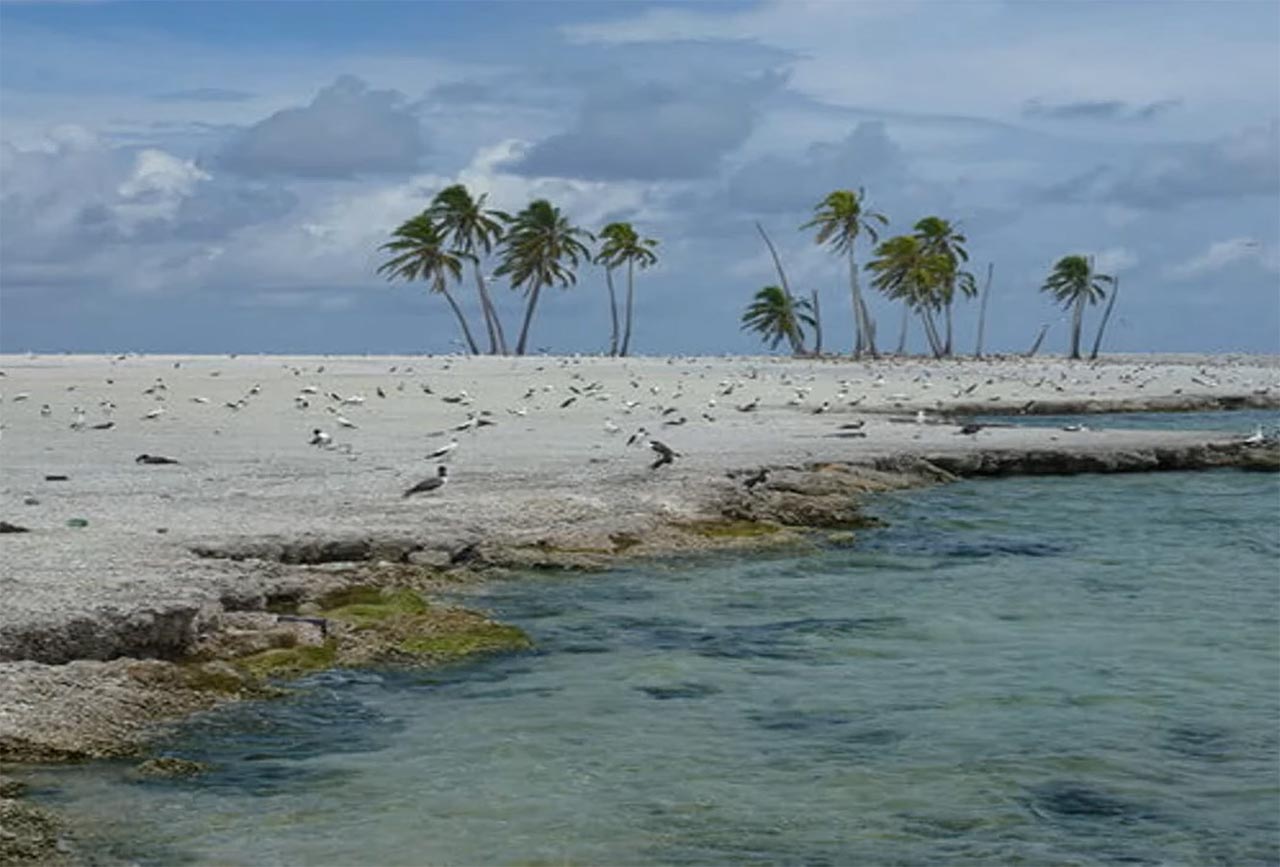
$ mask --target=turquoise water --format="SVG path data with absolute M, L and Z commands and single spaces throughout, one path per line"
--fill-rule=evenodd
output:
M 539 650 L 435 672 L 334 672 L 315 678 L 288 700 L 227 708 L 183 727 L 168 745 L 168 753 L 211 762 L 213 772 L 187 781 L 138 781 L 112 762 L 40 773 L 38 795 L 78 818 L 100 863 L 181 864 L 1224 864 L 1280 864 L 1280 477 L 1225 471 L 1121 476 L 984 480 L 880 497 L 874 507 L 889 526 L 862 534 L 856 545 L 806 553 L 649 565 L 598 576 L 532 577 L 495 586 L 477 602 L 532 633 Z

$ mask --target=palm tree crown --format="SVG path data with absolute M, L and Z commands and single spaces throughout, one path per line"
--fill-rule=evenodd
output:
M 1087 257 L 1080 255 L 1070 255 L 1062 258 L 1056 263 L 1042 287 L 1042 291 L 1048 292 L 1067 309 L 1082 300 L 1093 305 L 1106 297 L 1105 286 L 1111 284 L 1115 278 L 1109 275 L 1092 273 L 1092 269 Z
M 393 240 L 381 245 L 379 249 L 393 253 L 391 258 L 378 267 L 377 273 L 385 274 L 390 281 L 399 278 L 411 281 L 417 279 L 428 281 L 430 291 L 443 295 L 456 316 L 470 352 L 478 355 L 478 350 L 463 313 L 448 289 L 449 282 L 461 278 L 462 258 L 458 251 L 446 247 L 445 238 L 437 224 L 426 211 L 403 223 L 393 231 Z
M 510 214 L 494 209 L 485 209 L 488 193 L 473 198 L 465 185 L 455 184 L 437 193 L 426 213 L 436 220 L 441 231 L 459 252 L 469 256 L 478 252 L 489 253 L 504 235 L 504 223 L 511 220 Z
M 601 230 L 600 237 L 603 241 L 594 261 L 605 266 L 612 294 L 612 270 L 622 265 L 627 265 L 627 294 L 625 304 L 625 314 L 620 347 L 615 340 L 614 351 L 623 356 L 628 356 L 632 329 L 634 294 L 634 271 L 636 267 L 643 270 L 657 263 L 657 257 L 654 250 L 659 243 L 653 239 L 641 238 L 632 225 L 626 222 L 614 222 L 607 225 Z
M 439 291 L 449 279 L 458 280 L 461 274 L 462 260 L 457 250 L 446 249 L 444 236 L 432 218 L 425 212 L 406 221 L 393 231 L 393 239 L 378 248 L 397 254 L 377 268 L 377 273 L 387 275 L 388 279 L 401 278 L 407 280 L 423 279 L 429 281 L 432 291 Z
M 816 243 L 830 246 L 833 251 L 848 258 L 851 297 L 855 327 L 854 353 L 859 356 L 865 348 L 875 355 L 874 325 L 861 294 L 854 255 L 858 236 L 864 232 L 874 243 L 878 241 L 878 226 L 887 225 L 888 219 L 881 213 L 869 210 L 865 204 L 865 191 L 860 188 L 856 191 L 849 189 L 832 191 L 815 208 L 814 217 L 803 225 L 802 229 L 817 228 Z
M 758 291 L 741 318 L 742 329 L 758 332 L 768 344 L 770 349 L 775 349 L 785 339 L 793 346 L 802 346 L 804 339 L 803 326 L 815 327 L 816 323 L 810 302 L 806 300 L 795 300 L 776 285 L 769 285 Z
M 495 274 L 509 277 L 512 287 L 525 290 L 528 299 L 525 316 L 516 350 L 517 354 L 524 354 L 530 325 L 541 288 L 558 283 L 566 288 L 576 282 L 576 268 L 582 260 L 591 258 L 583 239 L 592 239 L 591 233 L 572 225 L 559 209 L 546 200 L 538 199 L 512 218 L 504 243 L 501 262 Z

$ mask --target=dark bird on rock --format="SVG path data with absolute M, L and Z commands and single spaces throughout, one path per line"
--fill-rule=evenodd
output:
M 428 493 L 443 488 L 447 481 L 447 469 L 444 465 L 440 465 L 437 470 L 437 475 L 426 479 L 418 483 L 404 492 L 403 498 L 407 498 L 413 495 L 421 493 Z
M 135 463 L 140 464 L 156 465 L 175 464 L 180 463 L 177 460 L 162 456 L 146 454 L 144 453 L 135 458 Z
M 661 466 L 673 463 L 675 458 L 681 456 L 680 453 L 676 452 L 666 445 L 656 440 L 649 440 L 649 446 L 659 456 L 651 466 L 651 470 L 655 470 Z

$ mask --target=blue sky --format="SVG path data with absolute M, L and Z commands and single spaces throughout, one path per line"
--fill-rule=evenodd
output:
M 995 262 L 987 347 L 1022 350 L 1045 322 L 1052 350 L 1066 346 L 1066 318 L 1037 289 L 1056 257 L 1086 252 L 1122 281 L 1109 343 L 1115 350 L 1280 351 L 1280 3 L 1264 2 L 783 2 L 729 3 L 301 3 L 0 3 L 0 348 L 5 351 L 338 352 L 451 351 L 457 333 L 443 300 L 375 276 L 378 244 L 443 186 L 462 181 L 508 211 L 547 197 L 588 229 L 622 218 L 660 241 L 661 264 L 639 277 L 635 344 L 640 352 L 745 352 L 759 347 L 736 323 L 750 293 L 775 279 L 753 221 L 770 229 L 796 287 L 821 292 L 828 347 L 849 347 L 851 323 L 843 265 L 798 229 L 817 200 L 834 188 L 861 186 L 898 233 L 932 213 L 962 224 L 976 270 Z M 560 351 L 600 351 L 608 341 L 604 275 L 588 266 L 572 290 L 552 292 L 541 305 L 531 344 Z M 502 285 L 496 289 L 509 330 L 516 328 L 521 298 Z M 976 304 L 958 313 L 959 346 L 971 347 Z M 881 335 L 897 333 L 898 311 L 876 299 Z

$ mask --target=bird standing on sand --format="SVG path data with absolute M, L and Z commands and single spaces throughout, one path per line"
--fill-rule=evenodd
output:
M 157 465 L 176 464 L 180 463 L 177 460 L 157 455 L 152 455 L 144 453 L 135 458 L 135 463 L 140 464 Z
M 437 475 L 426 479 L 418 483 L 404 492 L 402 496 L 406 498 L 419 493 L 427 493 L 438 490 L 444 487 L 447 482 L 447 468 L 443 465 L 439 465 L 437 471 Z
M 313 429 L 313 435 L 308 445 L 326 447 L 330 445 L 332 441 L 331 435 L 319 428 Z
M 654 470 L 662 466 L 673 463 L 674 459 L 680 456 L 680 453 L 676 452 L 662 442 L 655 440 L 650 440 L 649 445 L 652 450 L 657 453 L 658 457 L 649 469 Z

